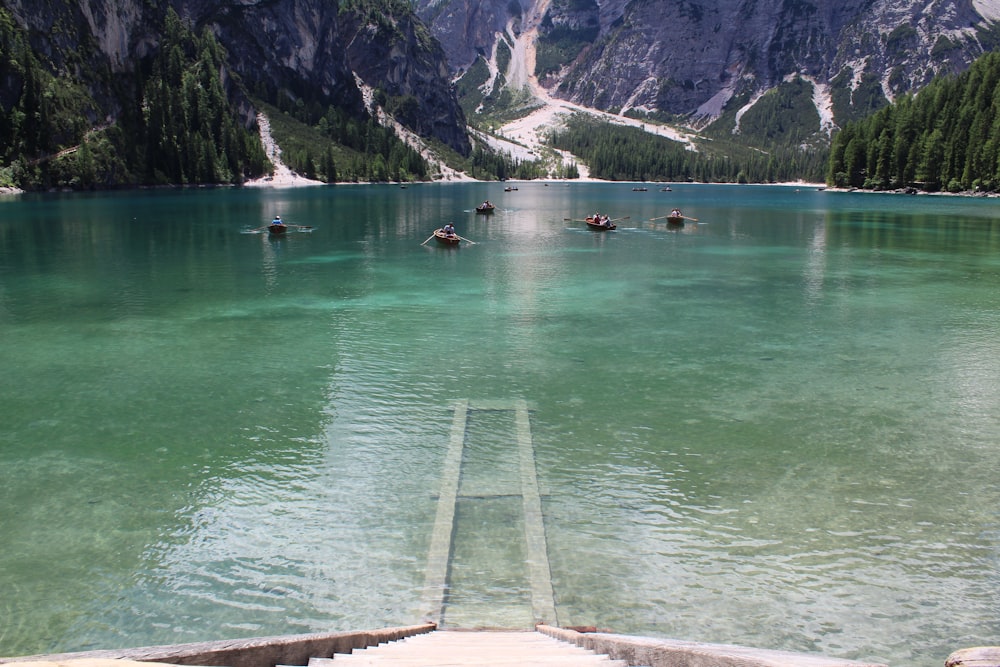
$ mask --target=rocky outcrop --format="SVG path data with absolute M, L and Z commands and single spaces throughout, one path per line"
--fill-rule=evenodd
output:
M 465 118 L 450 82 L 450 76 L 443 49 L 427 28 L 413 14 L 368 16 L 356 13 L 345 15 L 341 32 L 349 66 L 363 82 L 379 91 L 381 104 L 396 120 L 419 136 L 436 138 L 463 156 L 471 154 L 471 144 L 465 129 Z

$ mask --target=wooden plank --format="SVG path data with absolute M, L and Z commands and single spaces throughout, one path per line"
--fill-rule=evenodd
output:
M 448 451 L 445 458 L 436 516 L 432 534 L 425 577 L 423 611 L 425 620 L 439 625 L 443 623 L 445 601 L 447 592 L 449 567 L 453 545 L 456 506 L 464 447 L 469 404 L 466 399 L 455 404 Z
M 525 536 L 528 557 L 527 566 L 532 595 L 532 608 L 535 622 L 544 622 L 554 626 L 558 625 L 556 614 L 540 495 L 538 484 L 533 440 L 531 435 L 529 410 L 526 401 L 515 401 L 515 424 L 520 464 L 521 487 L 523 502 Z

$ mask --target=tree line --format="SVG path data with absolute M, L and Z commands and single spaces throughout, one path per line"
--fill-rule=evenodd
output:
M 881 190 L 911 188 L 927 191 L 963 192 L 968 191 L 997 192 L 1000 187 L 1000 53 L 992 52 L 982 56 L 960 75 L 937 78 L 915 95 L 903 95 L 892 104 L 857 122 L 848 124 L 833 138 L 826 181 L 831 186 Z
M 6 83 L 5 96 L 15 102 L 0 104 L 0 143 L 3 147 L 0 181 L 26 189 L 71 188 L 82 189 L 137 185 L 208 183 L 235 183 L 263 174 L 268 163 L 256 132 L 239 124 L 235 107 L 222 83 L 226 54 L 209 30 L 195 35 L 171 8 L 165 15 L 160 47 L 155 56 L 139 63 L 136 77 L 117 88 L 122 111 L 115 123 L 95 124 L 97 105 L 83 85 L 65 72 L 54 76 L 30 50 L 26 37 L 8 12 L 0 9 L 0 69 Z
M 800 180 L 822 181 L 827 156 L 823 151 L 803 151 L 793 146 L 776 146 L 769 152 L 733 143 L 711 147 L 700 144 L 697 150 L 690 150 L 680 142 L 652 135 L 639 128 L 616 125 L 577 115 L 567 123 L 566 128 L 551 134 L 550 142 L 554 147 L 571 152 L 587 165 L 592 177 L 608 180 L 641 181 L 684 181 L 742 183 L 763 183 Z

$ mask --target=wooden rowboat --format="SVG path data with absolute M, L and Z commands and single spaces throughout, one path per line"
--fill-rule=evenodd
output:
M 685 218 L 682 216 L 668 216 L 666 219 L 668 225 L 683 226 Z
M 461 238 L 456 234 L 448 235 L 442 228 L 434 230 L 434 236 L 436 241 L 441 244 L 451 246 L 456 246 L 460 244 Z
M 609 225 L 599 222 L 595 222 L 593 217 L 588 217 L 585 221 L 589 228 L 596 231 L 602 231 L 615 230 L 617 226 L 615 223 L 610 223 Z
M 489 214 L 493 213 L 495 209 L 495 205 L 491 204 L 483 204 L 475 207 L 476 213 Z
M 268 228 L 269 234 L 277 236 L 284 235 L 287 231 L 288 227 L 284 224 L 270 224 Z

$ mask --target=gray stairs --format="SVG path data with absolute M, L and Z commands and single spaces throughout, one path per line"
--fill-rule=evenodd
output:
M 309 661 L 309 667 L 385 666 L 390 667 L 464 667 L 471 666 L 494 667 L 588 667 L 592 665 L 603 667 L 627 667 L 627 662 L 615 660 L 569 643 L 532 631 L 444 631 L 440 630 L 365 649 L 357 650 L 350 654 L 338 654 L 331 658 L 314 658 Z

